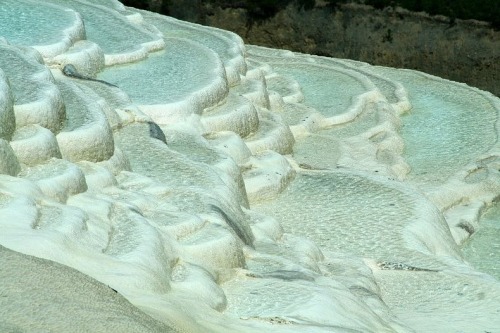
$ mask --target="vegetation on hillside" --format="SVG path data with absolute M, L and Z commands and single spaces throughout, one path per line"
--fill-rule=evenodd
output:
M 354 2 L 373 6 L 374 8 L 381 9 L 391 6 L 392 7 L 399 6 L 408 10 L 418 12 L 425 12 L 431 15 L 441 15 L 448 16 L 453 21 L 456 19 L 473 19 L 490 22 L 495 29 L 500 29 L 500 0 L 393 0 L 325 0 L 325 2 L 334 7 L 342 3 Z M 312 9 L 315 4 L 315 0 L 208 0 L 210 4 L 226 8 L 245 8 L 253 21 L 263 20 L 272 17 L 280 10 L 292 3 L 307 10 Z M 169 7 L 172 0 L 121 0 L 125 5 L 149 10 L 158 11 L 165 14 L 169 14 Z
M 411 0 L 366 0 L 364 1 L 358 1 L 374 7 L 380 9 L 390 6 L 399 6 L 408 10 L 418 12 L 425 12 L 431 15 L 442 15 L 450 17 L 452 19 L 474 19 L 489 22 L 498 28 L 500 25 L 500 0 Z

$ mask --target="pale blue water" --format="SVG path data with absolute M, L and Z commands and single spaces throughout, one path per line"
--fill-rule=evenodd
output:
M 206 30 L 200 31 L 181 23 L 176 22 L 165 17 L 153 14 L 146 13 L 142 13 L 147 22 L 151 23 L 163 33 L 165 37 L 174 37 L 190 39 L 215 51 L 220 57 L 225 64 L 235 57 L 234 43 L 219 34 L 210 34 L 210 32 Z
M 418 207 L 422 204 L 417 198 L 388 185 L 353 174 L 341 172 L 309 173 L 298 173 L 296 178 L 280 196 L 272 201 L 253 203 L 252 209 L 272 216 L 280 222 L 286 232 L 307 237 L 326 250 L 353 254 L 360 256 L 396 262 L 402 262 L 419 267 L 438 268 L 440 264 L 432 258 L 407 247 L 403 236 L 405 228 L 415 222 L 419 215 Z
M 423 75 L 417 72 L 383 68 L 378 69 L 382 74 L 404 83 L 413 107 L 411 111 L 402 117 L 403 126 L 400 133 L 405 143 L 405 150 L 403 156 L 412 169 L 409 178 L 420 183 L 438 183 L 442 182 L 469 163 L 473 162 L 483 153 L 491 149 L 497 141 L 495 124 L 498 117 L 496 109 L 485 97 L 469 88 Z
M 500 203 L 497 203 L 487 211 L 480 219 L 480 227 L 464 245 L 462 249 L 465 259 L 471 263 L 474 267 L 483 272 L 490 274 L 500 280 Z
M 75 22 L 75 15 L 61 8 L 59 11 L 56 7 L 39 4 L 35 7 L 32 3 L 27 3 L 17 0 L 2 0 L 0 3 L 0 35 L 6 38 L 11 44 L 28 46 L 53 44 L 61 40 L 63 36 L 62 30 L 69 27 Z
M 351 105 L 354 97 L 366 92 L 366 89 L 360 81 L 353 77 L 331 68 L 316 66 L 309 64 L 287 64 L 280 64 L 271 63 L 273 69 L 280 74 L 286 76 L 290 76 L 300 84 L 304 97 L 304 104 L 313 107 L 319 112 L 328 117 L 344 113 Z
M 109 54 L 134 51 L 139 47 L 141 43 L 148 42 L 157 39 L 153 35 L 138 27 L 131 24 L 126 18 L 115 15 L 113 11 L 100 7 L 95 7 L 88 4 L 77 2 L 71 2 L 64 0 L 50 0 L 52 3 L 73 9 L 82 15 L 85 22 L 85 29 L 87 39 L 98 44 L 105 54 Z
M 98 78 L 117 85 L 129 95 L 133 101 L 142 104 L 160 104 L 174 102 L 187 98 L 189 94 L 209 85 L 218 78 L 214 70 L 218 64 L 215 58 L 196 45 L 179 39 L 166 39 L 170 46 L 165 50 L 150 54 L 146 60 L 140 62 L 107 68 L 99 74 Z M 182 59 L 191 59 L 192 62 L 182 61 Z

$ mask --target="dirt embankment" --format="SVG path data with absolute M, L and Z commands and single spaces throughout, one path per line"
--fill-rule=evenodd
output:
M 327 6 L 317 6 L 310 10 L 304 10 L 291 5 L 270 18 L 260 21 L 252 21 L 245 9 L 216 7 L 197 0 L 169 0 L 174 3 L 170 15 L 180 18 L 232 31 L 238 34 L 249 44 L 288 49 L 299 52 L 364 61 L 373 64 L 394 67 L 415 69 L 452 80 L 466 83 L 500 96 L 500 31 L 495 31 L 484 22 L 454 20 L 444 17 L 431 17 L 426 14 L 410 12 L 399 8 L 395 9 L 375 10 L 369 6 L 346 4 L 334 9 Z

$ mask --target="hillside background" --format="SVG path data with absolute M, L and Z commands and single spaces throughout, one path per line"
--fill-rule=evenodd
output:
M 210 1 L 190 0 L 122 0 L 125 5 L 157 12 L 184 20 L 229 30 L 239 34 L 246 43 L 319 55 L 363 61 L 376 65 L 414 69 L 474 86 L 500 96 L 500 0 L 400 0 L 396 1 L 382 0 L 359 0 L 355 1 L 335 0 L 282 0 L 232 1 L 214 0 Z

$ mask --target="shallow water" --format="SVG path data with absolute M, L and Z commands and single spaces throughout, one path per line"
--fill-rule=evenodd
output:
M 16 0 L 2 0 L 0 7 L 0 36 L 7 38 L 12 44 L 29 46 L 36 45 L 45 45 L 58 42 L 63 36 L 62 31 L 72 25 L 76 19 L 73 13 L 66 11 L 62 8 L 58 8 L 41 4 L 35 8 L 32 4 Z M 15 17 L 15 20 L 10 20 L 9 17 Z
M 405 235 L 407 227 L 416 222 L 421 211 L 418 197 L 403 192 L 389 183 L 353 174 L 341 172 L 323 172 L 321 173 L 300 173 L 291 185 L 274 201 L 256 204 L 252 208 L 277 218 L 287 232 L 298 235 L 302 235 L 312 240 L 323 249 L 338 252 L 344 252 L 374 259 L 410 263 L 414 265 L 433 265 L 435 261 L 425 259 L 421 254 L 408 247 Z
M 150 34 L 146 31 L 130 24 L 127 20 L 122 17 L 115 15 L 113 11 L 109 11 L 102 7 L 96 7 L 88 3 L 62 0 L 50 0 L 50 2 L 64 7 L 68 7 L 79 13 L 83 18 L 85 22 L 85 29 L 87 39 L 98 44 L 101 49 L 107 54 L 126 52 L 130 52 L 136 50 L 142 43 L 151 41 L 155 39 L 154 35 Z
M 108 68 L 99 74 L 98 78 L 115 84 L 128 94 L 134 102 L 141 104 L 159 104 L 179 101 L 201 88 L 207 86 L 217 78 L 217 74 L 213 68 L 217 68 L 218 63 L 210 53 L 202 48 L 180 39 L 176 39 L 171 42 L 175 44 L 175 49 L 169 49 L 151 54 L 145 61 Z M 193 63 L 178 61 L 184 58 L 193 59 Z M 171 83 L 175 81 L 175 87 Z
M 476 268 L 480 271 L 484 272 L 493 276 L 500 280 L 500 203 L 495 203 L 481 218 L 479 223 L 479 228 L 463 246 L 462 248 L 465 259 L 471 263 Z
M 283 75 L 288 75 L 294 78 L 300 85 L 304 94 L 304 103 L 315 108 L 319 112 L 328 117 L 331 116 L 341 114 L 350 107 L 354 97 L 361 94 L 366 91 L 362 83 L 350 76 L 330 68 L 315 66 L 308 64 L 272 64 L 273 69 Z
M 495 124 L 498 117 L 497 111 L 486 98 L 467 87 L 423 75 L 417 72 L 388 69 L 377 69 L 385 75 L 398 81 L 403 82 L 413 107 L 408 113 L 402 116 L 402 124 L 401 135 L 405 142 L 405 150 L 403 156 L 410 165 L 412 170 L 408 177 L 419 183 L 431 183 L 442 182 L 469 163 L 474 162 L 479 155 L 489 150 L 497 141 Z

